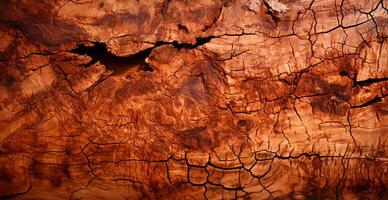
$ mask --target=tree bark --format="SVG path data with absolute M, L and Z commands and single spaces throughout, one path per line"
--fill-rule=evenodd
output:
M 306 1 L 262 0 L 179 1 L 175 0 L 130 1 L 110 0 L 33 0 L 29 1 L 9 0 L 0 2 L 0 198 L 21 199 L 388 199 L 388 50 L 387 45 L 388 5 L 387 1 L 313 0 Z

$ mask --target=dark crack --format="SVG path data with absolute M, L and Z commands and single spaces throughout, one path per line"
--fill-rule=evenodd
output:
M 69 52 L 81 55 L 88 55 L 93 59 L 86 65 L 89 66 L 98 62 L 99 62 L 107 67 L 107 69 L 112 70 L 114 75 L 118 75 L 122 74 L 131 69 L 135 69 L 144 71 L 148 71 L 152 72 L 153 68 L 146 63 L 145 60 L 151 52 L 153 48 L 146 49 L 135 54 L 130 56 L 123 57 L 114 55 L 114 54 L 108 51 L 105 43 L 95 42 L 93 46 L 89 47 L 82 44 L 75 49 L 74 49 Z
M 93 59 L 85 65 L 88 67 L 98 62 L 104 65 L 108 69 L 113 71 L 113 75 L 119 75 L 131 70 L 137 71 L 140 70 L 148 72 L 152 72 L 154 70 L 145 60 L 151 53 L 154 48 L 164 45 L 171 45 L 175 48 L 179 50 L 184 49 L 194 49 L 205 44 L 210 42 L 216 36 L 207 36 L 209 37 L 197 38 L 195 44 L 184 43 L 180 43 L 177 41 L 170 42 L 160 41 L 156 42 L 153 47 L 140 51 L 138 53 L 128 56 L 118 56 L 108 51 L 106 44 L 101 42 L 94 42 L 92 46 L 87 46 L 83 44 L 80 45 L 76 48 L 69 51 L 79 55 L 87 55 Z
M 25 195 L 26 194 L 30 192 L 32 188 L 32 185 L 30 184 L 27 189 L 28 190 L 24 191 L 21 192 L 8 195 L 3 195 L 5 196 L 0 195 L 0 199 L 14 199 L 18 197 L 19 196 Z
M 388 81 L 388 78 L 377 78 L 375 79 L 369 79 L 361 81 L 357 81 L 356 80 L 355 85 L 358 85 L 362 87 L 363 86 L 367 86 L 372 85 L 372 84 L 381 82 Z
M 174 47 L 175 48 L 179 50 L 184 49 L 194 49 L 199 47 L 205 44 L 210 42 L 213 38 L 216 38 L 216 36 L 208 36 L 206 37 L 200 38 L 196 38 L 196 42 L 195 44 L 185 43 L 179 43 L 178 41 L 168 42 L 163 41 L 159 41 L 155 43 L 155 47 L 157 47 L 163 45 L 173 45 Z
M 386 96 L 378 96 L 360 105 L 354 106 L 351 107 L 354 108 L 361 108 L 370 106 L 377 103 L 381 102 L 384 97 L 388 96 L 388 95 L 384 95 Z
M 57 85 L 42 96 L 34 91 L 32 103 L 26 105 L 25 113 L 35 112 L 38 118 L 29 117 L 25 126 L 18 128 L 20 112 L 6 119 L 4 127 L 16 127 L 14 132 L 7 131 L 0 153 L 5 163 L 16 155 L 31 158 L 32 162 L 21 167 L 29 171 L 18 171 L 19 165 L 0 167 L 0 176 L 6 189 L 16 186 L 15 194 L 0 196 L 0 198 L 16 198 L 24 194 L 29 198 L 48 188 L 29 190 L 41 183 L 51 184 L 50 188 L 64 189 L 74 182 L 70 198 L 81 198 L 75 192 L 83 190 L 81 196 L 110 191 L 127 191 L 131 198 L 161 199 L 182 194 L 191 199 L 190 192 L 202 187 L 204 199 L 220 198 L 225 199 L 251 199 L 251 194 L 264 192 L 268 199 L 321 198 L 340 199 L 349 194 L 360 195 L 367 192 L 371 200 L 376 192 L 383 200 L 385 175 L 381 165 L 384 160 L 384 140 L 377 134 L 378 142 L 377 147 L 365 145 L 358 131 L 363 128 L 363 117 L 359 125 L 354 119 L 362 116 L 349 111 L 349 107 L 358 108 L 371 106 L 382 107 L 386 97 L 383 93 L 387 78 L 374 78 L 358 81 L 352 62 L 340 62 L 335 72 L 339 81 L 348 78 L 344 84 L 332 82 L 324 76 L 331 71 L 331 65 L 326 68 L 326 61 L 335 61 L 338 57 L 325 56 L 318 63 L 312 60 L 318 56 L 321 47 L 316 35 L 328 33 L 335 30 L 353 28 L 370 22 L 379 23 L 372 13 L 367 14 L 372 18 L 353 25 L 344 25 L 342 21 L 347 15 L 346 2 L 335 2 L 338 26 L 319 33 L 321 15 L 312 8 L 313 0 L 305 12 L 298 11 L 298 16 L 292 24 L 293 33 L 265 34 L 266 30 L 260 27 L 254 32 L 233 32 L 197 38 L 191 42 L 174 39 L 167 41 L 143 41 L 151 47 L 129 56 L 118 56 L 108 50 L 107 43 L 95 42 L 90 45 L 82 44 L 69 52 L 90 57 L 90 62 L 83 65 L 92 69 L 94 64 L 102 64 L 116 76 L 130 71 L 151 72 L 155 69 L 146 63 L 146 59 L 152 54 L 151 58 L 159 58 L 168 69 L 161 76 L 137 77 L 122 84 L 116 80 L 109 82 L 92 92 L 87 91 L 78 96 L 63 90 L 67 85 L 57 80 Z M 296 66 L 289 66 L 290 74 L 273 74 L 279 64 L 276 60 L 288 59 L 283 51 L 277 52 L 274 64 L 271 59 L 262 66 L 256 56 L 267 58 L 265 45 L 277 45 L 283 49 L 282 37 L 292 36 L 306 41 L 299 45 L 296 39 L 289 41 Z M 89 79 L 94 71 L 81 69 L 82 74 L 73 74 L 73 55 L 60 55 L 49 59 L 61 59 L 59 70 L 74 92 L 70 82 Z M 223 36 L 236 37 L 229 56 L 217 59 L 218 52 L 196 52 L 206 49 L 203 45 Z M 256 14 L 265 14 L 265 23 L 276 24 L 276 28 L 280 28 L 288 22 L 287 15 L 277 11 L 275 5 L 269 1 L 261 0 L 264 4 Z M 365 89 L 382 92 L 352 106 L 353 95 Z M 172 23 L 173 29 L 188 34 L 196 32 L 191 23 L 180 21 Z M 19 77 L 6 68 L 3 82 L 16 89 Z M 161 4 L 163 18 L 167 18 L 176 8 L 169 4 L 171 0 L 163 0 Z M 258 43 L 246 49 L 240 47 L 257 38 L 267 38 L 262 50 L 254 52 L 263 46 Z M 242 71 L 240 89 L 231 94 L 229 80 L 237 79 Z M 221 13 L 205 30 L 223 26 L 224 17 Z M 30 177 L 32 186 L 18 188 L 17 177 Z M 306 39 L 298 35 L 303 27 L 296 22 L 303 21 L 312 18 L 306 30 Z M 293 69 L 301 64 L 298 54 L 306 51 L 307 67 Z M 380 123 L 366 131 L 373 134 L 380 131 Z M 179 51 L 178 64 L 171 60 L 171 54 Z M 156 48 L 167 46 L 175 51 L 152 51 Z M 316 119 L 321 119 L 318 130 L 309 127 L 317 124 Z M 90 88 L 107 79 L 105 75 L 98 80 Z M 341 136 L 340 129 L 351 136 L 354 146 L 347 135 Z M 49 120 L 42 122 L 48 113 L 53 115 Z M 99 8 L 109 8 L 108 4 L 100 3 Z M 261 73 L 267 64 L 271 71 Z M 71 62 L 61 64 L 63 56 Z M 207 94 L 206 98 L 195 98 L 202 93 Z M 384 112 L 375 113 L 379 121 Z M 345 60 L 353 60 L 352 56 L 343 56 Z M 148 96 L 149 91 L 157 91 L 154 95 Z M 71 2 L 75 4 L 85 4 L 90 2 Z M 15 68 L 20 58 L 9 58 L 16 61 Z M 370 88 L 352 88 L 364 86 L 374 86 Z M 332 127 L 340 131 L 331 133 Z M 255 37 L 239 37 L 253 34 Z M 342 46 L 350 46 L 345 41 Z M 77 186 L 79 180 L 85 182 Z M 326 148 L 324 144 L 334 145 Z M 218 19 L 221 23 L 214 26 Z

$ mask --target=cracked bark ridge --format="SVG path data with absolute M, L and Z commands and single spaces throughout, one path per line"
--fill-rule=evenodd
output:
M 359 0 L 311 0 L 307 1 L 263 0 L 184 1 L 166 0 L 137 1 L 91 0 L 25 1 L 9 0 L 0 4 L 0 199 L 386 199 L 388 195 L 388 148 L 388 93 L 387 2 L 382 0 L 363 1 Z

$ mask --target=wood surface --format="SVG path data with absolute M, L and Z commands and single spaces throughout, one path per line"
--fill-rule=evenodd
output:
M 0 5 L 0 199 L 253 199 L 388 199 L 388 1 L 379 0 L 127 0 L 1 0 Z

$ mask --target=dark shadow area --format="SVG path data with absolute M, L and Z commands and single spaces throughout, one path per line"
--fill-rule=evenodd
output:
M 196 38 L 196 42 L 195 44 L 183 43 L 178 43 L 178 41 L 169 42 L 165 42 L 161 41 L 157 42 L 155 46 L 156 47 L 163 45 L 167 45 L 169 44 L 175 46 L 173 47 L 179 50 L 182 49 L 194 49 L 209 42 L 214 38 L 216 37 L 212 36 L 207 36 L 209 37 L 200 38 Z
M 248 125 L 247 124 L 247 120 L 242 119 L 238 121 L 237 126 L 240 127 Z
M 352 108 L 358 108 L 367 107 L 374 104 L 378 103 L 382 101 L 382 97 L 383 98 L 386 96 L 378 97 L 380 96 L 376 97 L 365 103 L 357 106 L 352 106 Z
M 279 13 L 274 10 L 273 9 L 268 2 L 264 1 L 262 1 L 264 5 L 267 9 L 266 14 L 270 15 L 271 19 L 275 22 L 276 25 L 280 20 L 280 18 L 276 15 Z
M 93 59 L 87 64 L 87 67 L 99 61 L 102 64 L 108 69 L 113 71 L 113 75 L 118 75 L 123 74 L 129 71 L 136 71 L 140 70 L 148 72 L 152 72 L 154 69 L 144 61 L 150 54 L 153 49 L 162 45 L 173 45 L 177 50 L 184 49 L 193 49 L 205 44 L 211 41 L 215 36 L 210 36 L 208 37 L 200 38 L 196 38 L 196 44 L 180 43 L 176 41 L 170 42 L 166 42 L 160 41 L 156 42 L 154 47 L 149 48 L 139 52 L 133 55 L 123 57 L 117 56 L 112 53 L 108 51 L 105 43 L 98 42 L 94 42 L 92 46 L 85 46 L 84 44 L 78 45 L 78 47 L 69 52 L 81 55 L 87 55 Z
M 355 84 L 361 86 L 368 86 L 375 83 L 386 81 L 388 81 L 388 78 L 380 78 L 378 79 L 369 79 L 361 81 L 356 81 Z
M 189 31 L 187 27 L 181 24 L 178 24 L 177 26 L 179 30 L 180 30 L 186 33 L 187 35 L 189 32 Z
M 345 76 L 349 77 L 349 75 L 347 71 L 341 71 L 340 74 L 340 76 L 344 77 Z
M 152 50 L 151 48 L 141 51 L 138 53 L 130 56 L 124 57 L 117 56 L 113 54 L 107 50 L 106 44 L 98 42 L 94 42 L 94 46 L 88 47 L 84 45 L 80 45 L 75 49 L 71 50 L 70 52 L 81 55 L 87 55 L 93 59 L 86 65 L 89 66 L 99 61 L 101 64 L 105 65 L 107 69 L 113 70 L 113 75 L 119 75 L 124 73 L 128 71 L 136 71 L 140 70 L 152 72 L 153 68 L 146 63 L 145 60 L 148 57 Z

